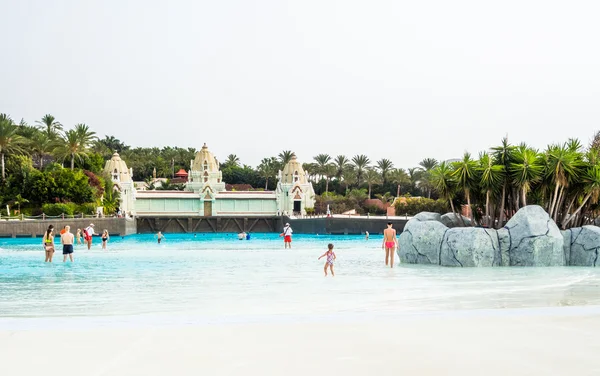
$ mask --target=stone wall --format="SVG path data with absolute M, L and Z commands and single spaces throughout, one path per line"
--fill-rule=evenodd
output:
M 8 220 L 10 221 L 0 220 L 0 237 L 42 237 L 50 224 L 54 225 L 57 233 L 66 225 L 71 226 L 71 232 L 75 233 L 78 228 L 86 228 L 90 223 L 94 223 L 96 232 L 101 233 L 104 229 L 108 230 L 111 235 L 123 236 L 136 233 L 136 223 L 134 219 L 116 218 L 77 218 L 73 219 L 21 220 Z

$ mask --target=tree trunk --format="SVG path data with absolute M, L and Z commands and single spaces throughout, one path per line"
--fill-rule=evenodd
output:
M 497 227 L 498 228 L 500 228 L 500 226 L 503 226 L 504 216 L 505 204 L 506 184 L 506 182 L 503 186 L 502 191 L 501 201 L 499 217 L 499 221 Z
M 526 197 L 526 192 L 524 186 L 521 191 L 522 193 L 521 198 L 523 206 L 523 207 L 527 206 Z
M 3 151 L 1 154 L 0 152 L 1 157 L 1 161 L 2 175 L 2 179 L 5 180 L 5 159 Z
M 268 177 L 266 177 L 265 190 L 269 189 L 268 188 Z
M 74 170 L 74 155 L 72 155 L 71 158 L 71 170 Z
M 326 193 L 328 193 L 329 178 L 326 178 Z
M 564 224 L 563 222 L 563 228 L 565 228 L 569 223 L 572 219 L 576 217 L 592 195 L 592 191 L 585 196 L 585 197 L 582 203 L 578 208 L 573 214 L 573 215 L 568 218 Z
M 564 199 L 564 193 L 565 189 L 562 185 L 559 191 L 558 199 L 556 200 L 556 204 L 554 208 L 553 219 L 556 222 L 562 202 Z
M 557 181 L 554 192 L 550 206 L 549 213 L 548 213 L 550 217 L 552 217 L 555 210 L 556 200 L 557 200 L 558 192 L 560 185 Z
M 395 197 L 399 197 L 400 195 L 400 184 L 398 184 L 397 187 L 397 196 Z
M 44 169 L 43 168 L 43 154 L 41 154 L 39 155 L 40 161 L 40 170 Z
M 371 189 L 372 187 L 370 183 L 368 185 L 368 196 L 370 200 L 371 198 Z
M 470 196 L 470 192 L 468 191 L 467 190 L 466 194 L 468 210 L 469 218 L 470 219 L 472 224 L 474 223 L 472 210 L 471 209 Z
M 571 200 L 569 203 L 569 204 L 563 214 L 561 221 L 561 228 L 564 229 L 564 224 L 573 205 L 575 201 L 577 196 L 575 194 Z
M 490 196 L 490 192 L 488 189 L 486 192 L 486 214 L 485 212 L 486 217 L 485 222 L 487 226 L 487 227 L 491 228 L 491 221 L 489 207 Z

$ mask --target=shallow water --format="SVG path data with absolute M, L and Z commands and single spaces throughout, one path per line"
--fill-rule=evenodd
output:
M 102 251 L 97 238 L 90 252 L 82 244 L 75 247 L 75 263 L 62 263 L 62 252 L 56 252 L 53 264 L 45 263 L 40 239 L 0 239 L 0 318 L 47 318 L 71 316 L 161 316 L 178 315 L 239 318 L 256 316 L 279 317 L 288 315 L 394 314 L 462 310 L 600 305 L 600 270 L 592 268 L 448 268 L 433 266 L 399 265 L 391 270 L 385 267 L 380 236 L 372 236 L 368 242 L 362 236 L 328 236 L 298 235 L 294 237 L 294 250 L 284 250 L 278 234 L 252 234 L 251 241 L 239 241 L 235 234 L 212 234 L 178 235 L 172 234 L 159 246 L 151 235 L 137 235 L 124 238 L 112 237 L 107 251 Z M 329 242 L 334 243 L 337 257 L 335 278 L 323 278 L 323 261 L 316 260 L 325 250 Z

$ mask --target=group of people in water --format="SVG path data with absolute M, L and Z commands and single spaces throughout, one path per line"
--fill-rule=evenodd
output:
M 67 257 L 72 263 L 73 261 L 74 243 L 79 244 L 85 243 L 89 251 L 91 249 L 93 236 L 95 235 L 94 224 L 92 223 L 84 229 L 78 229 L 74 235 L 70 230 L 70 226 L 66 225 L 63 228 L 59 233 L 59 240 L 63 247 L 63 262 L 67 262 Z M 54 226 L 50 225 L 46 231 L 42 239 L 43 246 L 45 253 L 45 262 L 52 262 L 56 247 L 55 240 L 56 236 Z M 101 245 L 102 249 L 106 250 L 110 236 L 106 228 L 101 235 L 102 244 Z

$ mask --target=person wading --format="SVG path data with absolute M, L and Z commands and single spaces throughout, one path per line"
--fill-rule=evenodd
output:
M 67 258 L 68 256 L 70 260 L 72 263 L 73 261 L 73 250 L 74 236 L 75 235 L 70 232 L 70 226 L 65 226 L 65 232 L 61 234 L 61 242 L 63 246 L 63 262 L 66 262 Z
M 392 222 L 388 222 L 387 227 L 384 231 L 384 235 L 382 247 L 386 251 L 385 261 L 386 267 L 389 261 L 390 268 L 393 268 L 394 262 L 394 254 L 395 250 L 398 246 L 397 238 L 396 234 L 396 230 L 392 228 Z
M 84 231 L 84 240 L 87 245 L 88 250 L 92 249 L 91 248 L 92 242 L 92 238 L 95 233 L 94 232 L 94 225 L 92 222 Z
M 283 231 L 280 235 L 280 237 L 283 236 L 284 238 L 284 249 L 289 248 L 291 248 L 292 236 L 293 231 L 289 223 L 286 223 L 283 229 Z

